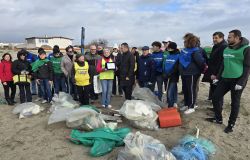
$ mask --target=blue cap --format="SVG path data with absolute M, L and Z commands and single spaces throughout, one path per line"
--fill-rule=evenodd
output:
M 143 48 L 142 46 L 142 50 L 149 50 L 149 47 L 148 46 L 144 46 Z

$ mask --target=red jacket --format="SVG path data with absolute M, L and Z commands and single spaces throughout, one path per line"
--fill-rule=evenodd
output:
M 12 62 L 8 61 L 2 60 L 0 64 L 0 78 L 1 82 L 13 81 L 12 65 Z
M 98 73 L 104 72 L 105 70 L 105 68 L 102 68 L 102 60 L 103 58 L 105 61 L 106 62 L 110 62 L 111 60 L 111 58 L 106 58 L 102 57 L 102 59 L 99 60 L 98 60 L 96 69 Z

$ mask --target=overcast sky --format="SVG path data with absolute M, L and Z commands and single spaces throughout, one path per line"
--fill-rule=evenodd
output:
M 202 45 L 212 45 L 211 35 L 216 31 L 223 31 L 227 37 L 229 31 L 233 29 L 240 29 L 246 38 L 250 38 L 250 0 L 181 0 L 99 0 L 95 1 L 81 0 L 0 0 L 0 42 L 24 42 L 25 37 L 36 36 L 65 36 L 74 39 L 74 44 L 80 44 L 80 38 L 81 28 L 83 25 L 86 29 L 86 37 L 85 42 L 87 43 L 96 38 L 104 38 L 108 40 L 111 47 L 114 43 L 128 42 L 132 46 L 137 46 L 150 45 L 153 41 L 157 40 L 161 41 L 169 36 L 181 46 L 183 45 L 182 38 L 185 33 L 192 32 L 200 37 Z

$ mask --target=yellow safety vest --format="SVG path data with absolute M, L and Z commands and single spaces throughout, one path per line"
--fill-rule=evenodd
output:
M 79 66 L 75 61 L 74 65 L 75 73 L 75 77 L 76 85 L 81 86 L 86 86 L 90 84 L 90 77 L 88 72 L 89 68 L 89 66 L 87 62 L 86 61 L 84 66 Z
M 100 78 L 100 80 L 105 80 L 103 79 L 109 80 L 114 79 L 114 71 L 112 70 L 108 70 L 103 72 L 102 72 L 99 74 Z M 102 60 L 101 64 L 102 62 L 102 68 L 105 68 L 106 62 L 103 57 Z M 109 62 L 113 62 L 111 58 Z

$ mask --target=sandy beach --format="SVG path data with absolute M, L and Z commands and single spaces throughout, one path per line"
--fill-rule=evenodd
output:
M 71 130 L 66 127 L 65 123 L 59 123 L 48 126 L 47 124 L 49 115 L 46 111 L 39 114 L 25 119 L 18 119 L 17 115 L 11 114 L 14 106 L 0 105 L 0 159 L 5 160 L 74 160 L 85 159 L 108 160 L 116 159 L 118 152 L 122 147 L 114 149 L 112 152 L 105 156 L 96 158 L 90 157 L 88 154 L 90 148 L 79 145 L 76 145 L 68 141 L 66 138 L 70 133 Z M 198 100 L 198 108 L 195 113 L 188 115 L 182 114 L 183 125 L 179 127 L 160 129 L 156 131 L 141 131 L 142 133 L 153 136 L 155 138 L 159 139 L 167 148 L 169 150 L 177 144 L 179 139 L 188 134 L 194 135 L 196 131 L 195 127 L 197 126 L 200 130 L 200 136 L 211 140 L 217 146 L 217 153 L 212 158 L 216 160 L 245 160 L 250 159 L 250 142 L 249 144 L 250 136 L 250 116 L 249 118 L 250 109 L 248 106 L 250 90 L 250 84 L 246 87 L 242 97 L 239 117 L 233 133 L 229 134 L 225 134 L 223 131 L 226 125 L 230 111 L 230 94 L 226 95 L 223 115 L 224 117 L 223 125 L 212 124 L 203 120 L 213 113 L 206 108 L 211 107 L 211 103 L 206 101 L 208 92 L 208 84 L 202 83 L 201 82 Z M 112 104 L 114 108 L 119 109 L 123 103 L 124 99 L 121 97 L 112 97 Z M 138 131 L 138 129 L 134 129 L 125 122 L 118 126 L 121 127 L 129 127 L 134 131 Z M 180 94 L 179 101 L 180 101 L 184 98 Z M 43 105 L 36 103 L 44 107 L 49 107 L 49 105 Z M 3 91 L 1 86 L 1 95 L 3 95 Z

